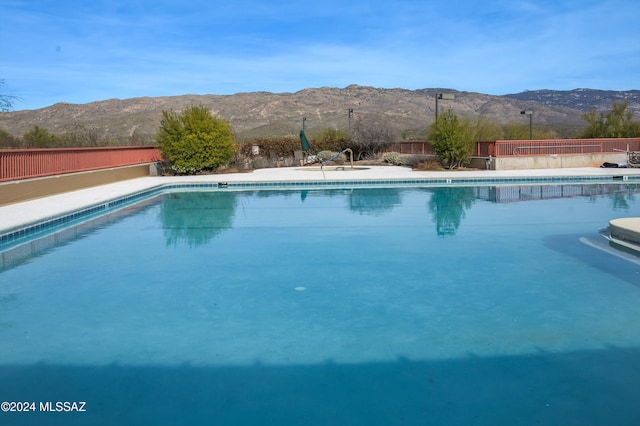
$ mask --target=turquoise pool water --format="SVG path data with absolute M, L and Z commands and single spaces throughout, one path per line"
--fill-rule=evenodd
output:
M 87 401 L 85 413 L 0 413 L 11 424 L 347 424 L 351 425 L 428 424 L 634 424 L 640 421 L 640 387 L 640 258 L 614 256 L 589 244 L 613 217 L 640 216 L 638 185 L 575 185 L 388 187 L 299 190 L 169 192 L 4 253 L 0 281 L 0 398 L 4 401 Z

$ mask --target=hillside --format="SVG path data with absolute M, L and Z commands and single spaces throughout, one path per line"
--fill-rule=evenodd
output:
M 135 135 L 150 140 L 157 130 L 163 110 L 181 110 L 189 105 L 202 104 L 219 117 L 229 120 L 238 136 L 243 138 L 297 135 L 302 125 L 302 118 L 306 117 L 305 127 L 310 134 L 329 127 L 346 129 L 348 125 L 348 109 L 353 109 L 352 121 L 369 113 L 387 117 L 405 137 L 421 138 L 435 118 L 435 93 L 446 92 L 455 94 L 455 100 L 440 101 L 440 109 L 452 108 L 457 114 L 473 118 L 484 116 L 500 123 L 528 121 L 519 114 L 522 109 L 534 110 L 534 124 L 544 124 L 566 133 L 574 132 L 584 125 L 581 113 L 593 107 L 602 110 L 609 108 L 613 100 L 629 99 L 633 110 L 640 111 L 640 91 L 611 92 L 583 89 L 568 92 L 552 91 L 531 91 L 512 95 L 498 96 L 444 89 L 423 89 L 417 90 L 385 89 L 352 85 L 345 88 L 323 88 L 307 89 L 294 93 L 277 93 L 259 92 L 228 95 L 188 95 L 169 97 L 114 99 L 83 104 L 60 103 L 43 109 L 0 113 L 0 127 L 17 137 L 36 124 L 58 135 L 78 125 L 94 129 L 104 138 L 112 140 L 125 140 Z
M 504 97 L 521 101 L 530 102 L 535 102 L 546 106 L 563 107 L 584 111 L 594 109 L 601 112 L 610 110 L 611 106 L 614 102 L 628 102 L 630 110 L 634 111 L 637 116 L 640 112 L 640 90 L 618 91 L 611 91 L 588 89 L 577 89 L 569 91 L 539 90 L 506 95 Z

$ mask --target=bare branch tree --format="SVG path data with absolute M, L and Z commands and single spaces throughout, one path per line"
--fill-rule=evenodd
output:
M 358 159 L 374 156 L 383 151 L 396 142 L 398 132 L 391 123 L 389 119 L 382 115 L 369 114 L 357 117 L 351 128 L 350 137 L 350 146 L 355 152 Z
M 0 79 L 0 111 L 5 112 L 10 110 L 13 108 L 14 102 L 19 99 L 14 96 L 3 93 L 3 87 L 5 87 L 5 83 L 4 79 Z

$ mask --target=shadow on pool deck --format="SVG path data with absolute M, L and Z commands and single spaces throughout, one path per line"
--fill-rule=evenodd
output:
M 172 367 L 133 367 L 114 365 L 99 367 L 39 365 L 0 367 L 0 398 L 5 401 L 87 401 L 86 413 L 0 413 L 2 424 L 21 425 L 115 425 L 193 425 L 200 424 L 233 425 L 561 425 L 640 425 L 640 350 L 610 347 L 600 350 L 560 353 L 539 352 L 533 355 L 483 358 L 470 354 L 465 359 L 422 361 L 399 360 L 388 363 L 350 364 L 327 363 L 307 366 L 275 366 L 199 367 L 187 365 Z

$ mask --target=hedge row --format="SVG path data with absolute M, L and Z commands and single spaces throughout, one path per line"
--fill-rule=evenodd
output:
M 299 137 L 280 137 L 278 138 L 258 138 L 251 141 L 238 144 L 237 151 L 241 156 L 248 157 L 252 155 L 252 147 L 256 144 L 260 149 L 261 155 L 269 155 L 272 151 L 279 157 L 288 157 L 293 156 L 294 152 L 302 149 Z M 346 148 L 345 143 L 341 141 L 330 141 L 332 140 L 317 141 L 311 138 L 310 143 L 310 149 L 311 153 L 316 153 L 322 151 L 326 151 L 339 152 Z

